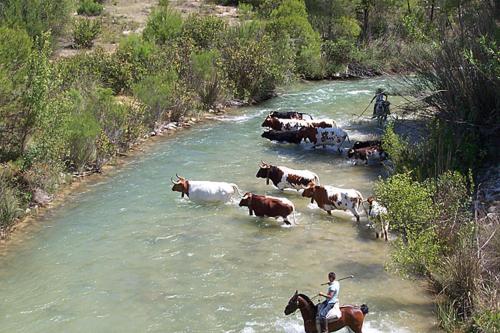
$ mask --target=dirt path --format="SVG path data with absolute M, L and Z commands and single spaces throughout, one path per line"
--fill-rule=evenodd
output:
M 109 52 L 114 52 L 118 45 L 120 38 L 131 33 L 141 33 L 145 26 L 148 18 L 154 8 L 158 4 L 158 0 L 109 0 L 104 3 L 104 11 L 100 17 L 102 24 L 102 32 L 95 42 L 93 49 L 100 47 Z M 234 7 L 226 7 L 208 3 L 204 0 L 170 0 L 170 6 L 180 12 L 183 16 L 187 16 L 191 14 L 206 15 L 214 15 L 223 18 L 229 22 L 229 24 L 234 24 L 238 19 L 237 9 Z M 70 57 L 83 52 L 87 52 L 93 50 L 80 50 L 72 48 L 71 27 L 69 27 L 68 31 L 59 41 L 59 48 L 55 51 L 54 58 Z M 74 16 L 78 16 L 75 11 Z

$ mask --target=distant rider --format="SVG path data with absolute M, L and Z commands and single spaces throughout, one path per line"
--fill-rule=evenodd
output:
M 339 292 L 340 286 L 338 281 L 335 281 L 337 275 L 333 272 L 328 273 L 329 285 L 327 294 L 320 292 L 319 295 L 325 297 L 326 299 L 319 308 L 321 309 L 319 313 L 319 317 L 321 329 L 321 333 L 325 332 L 328 333 L 328 325 L 326 317 L 329 311 L 333 308 L 335 309 L 336 319 L 338 319 L 341 317 L 341 313 L 339 303 Z M 333 317 L 329 318 L 333 320 Z
M 384 91 L 382 88 L 377 88 L 375 96 L 372 99 L 370 103 L 372 103 L 375 99 L 375 103 L 372 118 L 383 115 L 383 113 L 389 113 L 388 110 L 388 96 Z M 385 99 L 384 101 L 384 97 L 385 95 Z

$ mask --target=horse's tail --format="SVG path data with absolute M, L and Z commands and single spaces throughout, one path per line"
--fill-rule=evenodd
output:
M 368 306 L 366 304 L 362 304 L 360 307 L 360 309 L 364 315 L 368 314 L 369 310 Z

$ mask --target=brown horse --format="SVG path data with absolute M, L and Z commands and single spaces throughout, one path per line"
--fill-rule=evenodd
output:
M 289 301 L 284 312 L 286 316 L 293 313 L 298 309 L 300 309 L 304 322 L 305 333 L 318 333 L 316 324 L 317 310 L 317 305 L 314 304 L 309 297 L 303 294 L 299 294 L 297 290 Z M 368 306 L 364 304 L 359 307 L 355 306 L 345 305 L 340 307 L 342 314 L 341 318 L 335 321 L 327 323 L 329 332 L 334 332 L 344 327 L 348 327 L 355 333 L 362 333 L 362 327 L 365 315 L 368 313 Z

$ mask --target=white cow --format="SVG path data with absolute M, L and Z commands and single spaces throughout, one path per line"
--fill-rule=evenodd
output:
M 383 206 L 377 201 L 376 201 L 374 197 L 370 197 L 366 200 L 369 204 L 369 208 L 368 215 L 370 219 L 374 225 L 376 233 L 376 237 L 379 238 L 379 230 L 380 232 L 380 237 L 384 237 L 385 241 L 388 241 L 388 236 L 389 222 L 386 218 L 387 214 L 387 209 Z
M 181 192 L 181 197 L 187 196 L 190 200 L 200 202 L 228 202 L 236 195 L 242 196 L 242 193 L 236 184 L 223 182 L 201 181 L 194 181 L 186 180 L 185 178 L 177 176 L 178 180 L 175 182 L 171 180 L 173 184 L 172 191 Z
M 311 204 L 316 200 L 317 205 L 331 215 L 331 210 L 350 210 L 358 222 L 360 218 L 358 211 L 364 200 L 361 193 L 354 189 L 344 189 L 326 185 L 324 186 L 311 185 L 303 191 L 302 196 L 305 197 L 311 198 Z

